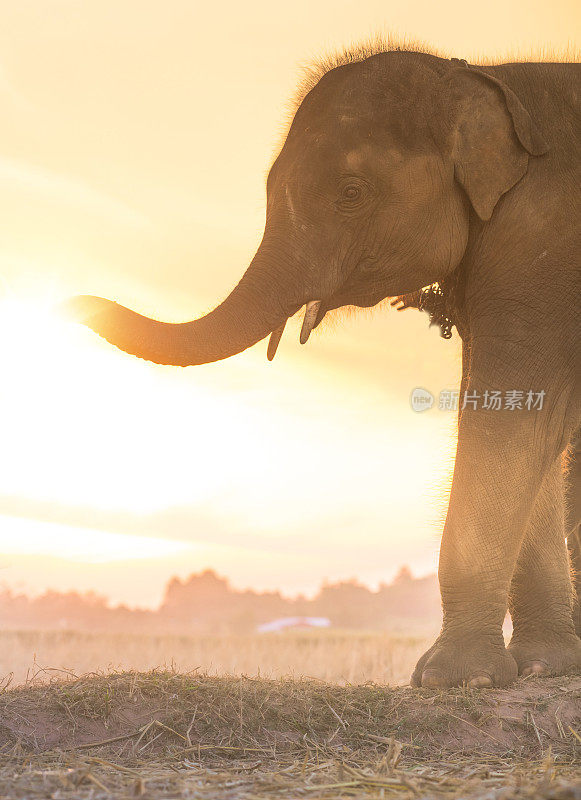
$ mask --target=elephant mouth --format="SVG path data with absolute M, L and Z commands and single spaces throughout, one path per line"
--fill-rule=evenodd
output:
M 300 334 L 300 344 L 306 344 L 312 330 L 317 326 L 324 316 L 325 310 L 321 312 L 323 300 L 314 300 L 306 303 L 305 312 Z M 275 356 L 287 322 L 288 318 L 271 333 L 269 340 L 267 351 L 267 357 L 269 361 L 273 360 Z
M 416 299 L 411 305 L 428 314 L 431 326 L 439 327 L 442 338 L 451 339 L 453 327 L 458 325 L 464 300 L 464 291 L 465 275 L 463 269 L 459 268 L 442 280 L 418 290 Z M 354 306 L 362 308 L 373 307 L 390 296 L 379 292 L 365 295 L 348 292 L 343 287 L 326 300 L 311 301 L 307 303 L 300 338 L 301 345 L 306 343 L 312 331 L 321 323 L 327 312 L 346 306 Z M 267 352 L 267 356 L 270 361 L 274 358 L 287 322 L 287 319 L 271 333 Z
M 321 323 L 327 312 L 348 305 L 364 308 L 375 306 L 387 296 L 376 284 L 374 291 L 362 291 L 362 287 L 353 282 L 353 275 L 363 271 L 371 277 L 378 266 L 378 260 L 376 254 L 369 254 L 359 260 L 341 285 L 326 300 L 318 299 L 307 302 L 305 308 L 305 313 L 299 337 L 301 344 L 306 344 L 312 331 Z M 270 362 L 274 359 L 286 325 L 288 318 L 271 333 L 267 350 L 267 357 Z
M 348 305 L 356 306 L 361 308 L 372 307 L 382 300 L 383 296 L 372 300 L 360 298 L 343 299 L 335 295 L 327 301 L 319 300 L 308 301 L 305 306 L 305 312 L 299 338 L 301 345 L 306 344 L 312 331 L 321 323 L 327 312 Z M 267 357 L 270 362 L 274 359 L 288 320 L 288 317 L 282 324 L 271 332 L 267 350 Z

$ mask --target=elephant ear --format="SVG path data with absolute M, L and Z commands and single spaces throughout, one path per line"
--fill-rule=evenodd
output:
M 452 113 L 452 155 L 456 180 L 462 185 L 475 211 L 484 222 L 489 220 L 500 197 L 514 186 L 527 171 L 529 156 L 539 156 L 547 152 L 549 148 L 516 94 L 500 80 L 476 69 L 467 66 L 453 69 L 447 76 L 451 91 Z

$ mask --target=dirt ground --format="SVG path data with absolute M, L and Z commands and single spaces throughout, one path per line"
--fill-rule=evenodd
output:
M 581 800 L 581 677 L 523 680 L 508 690 L 416 690 L 371 684 L 339 686 L 313 680 L 272 680 L 204 676 L 199 674 L 129 672 L 8 690 L 0 693 L 0 799 L 145 798 L 200 798 L 248 800 L 260 798 L 448 798 Z

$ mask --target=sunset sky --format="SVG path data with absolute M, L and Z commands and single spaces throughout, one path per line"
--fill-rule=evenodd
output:
M 267 363 L 265 341 L 230 361 L 183 370 L 152 365 L 122 354 L 86 330 L 59 320 L 50 308 L 69 294 L 90 293 L 110 297 L 147 314 L 174 321 L 197 317 L 221 301 L 246 268 L 260 240 L 264 223 L 266 173 L 281 143 L 291 98 L 304 66 L 315 57 L 381 32 L 419 39 L 449 55 L 470 59 L 578 46 L 581 13 L 575 0 L 494 0 L 478 6 L 459 0 L 314 0 L 202 3 L 186 0 L 18 0 L 0 11 L 0 417 L 0 585 L 37 593 L 47 588 L 97 590 L 116 601 L 155 606 L 169 577 L 213 567 L 237 585 L 310 592 L 324 579 L 356 577 L 371 585 L 391 578 L 403 562 L 420 575 L 434 570 L 454 449 L 454 414 L 435 409 L 419 415 L 409 408 L 410 390 L 456 388 L 459 372 L 459 340 L 443 341 L 423 314 L 380 309 L 320 326 L 304 348 L 298 344 L 298 322 L 289 325 L 274 363 Z

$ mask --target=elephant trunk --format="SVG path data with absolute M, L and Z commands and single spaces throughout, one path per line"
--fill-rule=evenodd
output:
M 268 257 L 264 240 L 250 266 L 230 295 L 214 310 L 197 320 L 181 323 L 166 323 L 143 316 L 110 300 L 92 296 L 77 296 L 66 302 L 64 310 L 67 315 L 86 325 L 115 346 L 128 353 L 159 364 L 181 366 L 204 364 L 227 358 L 241 352 L 267 336 L 298 310 L 304 301 L 301 297 L 303 286 L 294 269 L 275 268 L 273 259 Z

